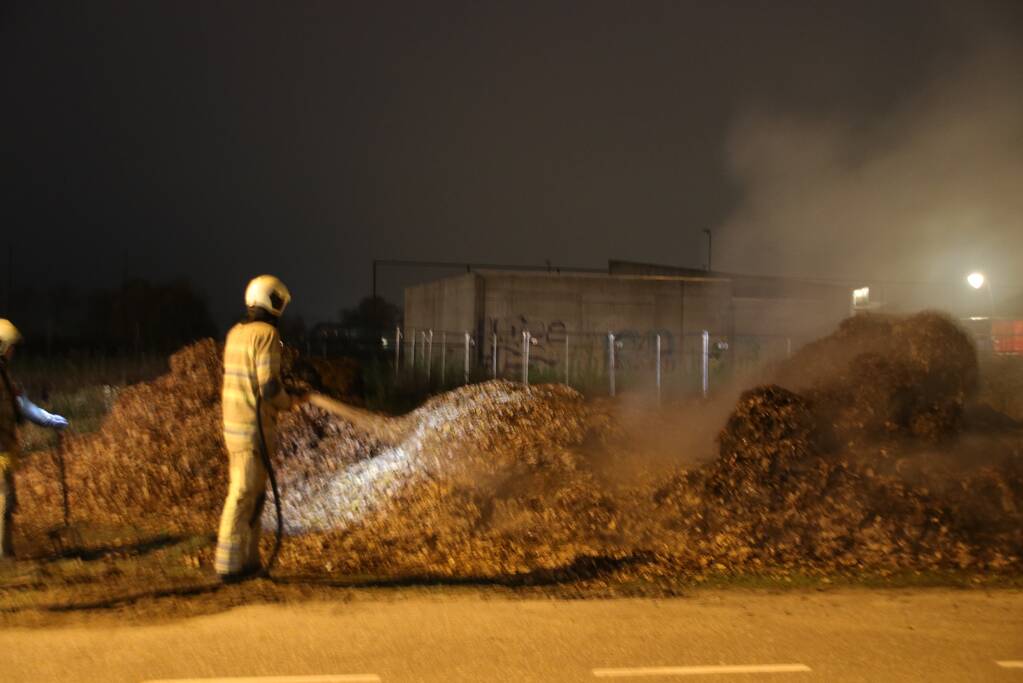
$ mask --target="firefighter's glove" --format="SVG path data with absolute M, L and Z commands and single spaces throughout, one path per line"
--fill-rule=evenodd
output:
M 48 426 L 54 429 L 63 431 L 62 430 L 66 429 L 69 425 L 69 421 L 64 417 L 60 415 L 54 414 L 50 414 L 50 423 Z
M 60 430 L 65 429 L 69 424 L 68 420 L 62 416 L 50 413 L 39 407 L 23 396 L 19 396 L 17 399 L 19 409 L 23 417 L 29 421 L 40 426 Z

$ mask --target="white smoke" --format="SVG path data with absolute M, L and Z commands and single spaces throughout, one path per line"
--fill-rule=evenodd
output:
M 1017 275 L 1023 248 L 1023 51 L 1018 44 L 991 39 L 964 62 L 943 70 L 917 91 L 908 93 L 883 117 L 865 122 L 861 117 L 815 119 L 783 112 L 751 111 L 736 120 L 727 150 L 727 165 L 744 194 L 741 206 L 715 233 L 715 243 L 723 270 L 781 275 L 910 282 L 929 289 L 937 306 L 971 269 L 983 269 L 1003 297 L 1023 288 L 1023 275 Z

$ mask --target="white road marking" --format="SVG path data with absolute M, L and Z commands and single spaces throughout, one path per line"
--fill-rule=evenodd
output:
M 1023 669 L 1023 660 L 1005 660 L 1001 661 L 996 661 L 996 663 L 999 667 L 1006 668 L 1018 668 Z
M 679 676 L 727 674 L 772 673 L 811 672 L 810 668 L 805 664 L 795 664 L 737 665 L 714 665 L 658 667 L 620 668 L 609 668 L 593 669 L 593 676 L 600 678 L 620 678 L 654 676 Z
M 346 674 L 344 675 L 320 675 L 286 676 L 245 677 L 209 678 L 171 679 L 149 680 L 142 683 L 380 683 L 380 677 L 375 674 Z

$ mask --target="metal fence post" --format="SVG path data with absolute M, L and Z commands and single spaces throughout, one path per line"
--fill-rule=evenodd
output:
M 702 394 L 705 398 L 708 394 L 709 388 L 709 364 L 710 336 L 709 331 L 705 330 L 702 333 L 701 375 Z
M 446 332 L 442 332 L 441 347 L 441 386 L 443 387 L 446 382 Z
M 565 343 L 564 360 L 565 366 L 564 370 L 565 384 L 569 385 L 570 378 L 569 361 L 569 336 L 566 330 L 565 339 Z
M 498 340 L 498 336 L 496 332 L 492 334 L 492 347 L 491 351 L 492 359 L 492 378 L 497 379 L 497 372 L 498 352 L 497 348 Z
M 416 373 L 416 332 L 415 328 L 411 328 L 410 358 L 410 365 L 412 373 L 414 377 Z
M 531 340 L 531 336 L 529 331 L 523 331 L 522 336 L 523 341 L 522 358 L 522 381 L 524 385 L 529 386 L 529 360 Z
M 427 332 L 424 330 L 420 332 L 421 339 L 420 348 L 420 356 L 422 360 L 424 367 L 427 365 L 426 353 L 427 341 Z M 427 373 L 428 375 L 428 368 Z
M 432 361 L 433 356 L 432 351 L 434 334 L 432 328 L 426 337 L 427 342 L 424 346 L 428 349 L 426 361 L 426 378 L 428 385 L 431 379 Z
M 661 379 L 661 335 L 657 333 L 656 338 L 656 389 L 658 402 L 660 402 L 662 392 Z
M 400 351 L 402 334 L 400 326 L 397 325 L 395 333 L 395 372 L 396 378 L 399 374 L 400 366 Z
M 615 378 L 615 334 L 608 332 L 609 350 L 609 360 L 608 364 L 609 380 L 609 386 L 610 396 L 614 397 L 616 393 Z
M 466 331 L 464 334 L 464 383 L 468 384 L 470 380 L 470 348 L 471 338 L 470 333 Z

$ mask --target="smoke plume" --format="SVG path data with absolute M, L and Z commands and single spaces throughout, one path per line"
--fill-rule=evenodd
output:
M 720 245 L 722 269 L 743 272 L 887 282 L 892 290 L 889 299 L 903 298 L 903 305 L 951 307 L 972 305 L 961 278 L 976 268 L 987 273 L 995 296 L 1002 304 L 1019 295 L 1018 255 L 1023 253 L 1023 74 L 1023 49 L 1010 41 L 990 39 L 967 58 L 937 70 L 932 79 L 914 92 L 907 92 L 886 114 L 867 120 L 859 116 L 816 118 L 761 107 L 736 118 L 727 147 L 727 166 L 742 194 L 741 206 L 717 232 L 715 246 Z

